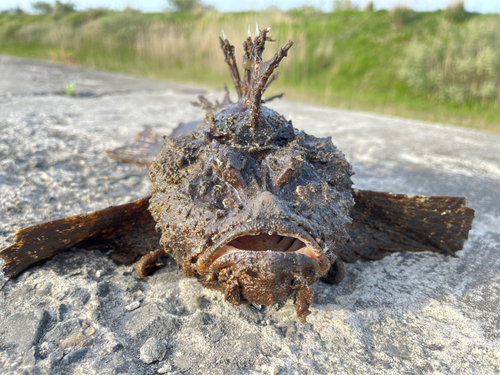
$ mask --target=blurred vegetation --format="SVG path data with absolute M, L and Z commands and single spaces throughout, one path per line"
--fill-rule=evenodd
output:
M 44 14 L 49 14 L 53 11 L 53 7 L 50 3 L 42 1 L 39 1 L 32 4 L 33 9 L 39 13 Z
M 269 45 L 264 57 L 271 58 L 276 50 L 290 39 L 296 43 L 287 57 L 280 65 L 281 78 L 271 86 L 270 95 L 285 91 L 288 99 L 330 106 L 363 110 L 459 125 L 500 133 L 500 30 L 494 26 L 500 22 L 500 15 L 480 15 L 467 13 L 459 6 L 436 12 L 415 12 L 403 7 L 376 11 L 371 7 L 364 11 L 346 9 L 350 2 L 339 0 L 336 12 L 325 13 L 313 8 L 296 9 L 284 12 L 274 8 L 259 12 L 223 13 L 207 8 L 162 13 L 146 14 L 130 9 L 121 12 L 99 9 L 65 12 L 53 11 L 35 15 L 0 14 L 0 53 L 51 60 L 106 70 L 222 88 L 223 82 L 231 82 L 219 45 L 218 38 L 222 28 L 236 49 L 237 57 L 242 55 L 241 45 L 247 33 L 247 25 L 258 22 L 261 28 L 271 26 L 271 34 L 276 41 L 275 45 Z
M 445 19 L 451 22 L 461 22 L 465 21 L 468 17 L 469 15 L 466 11 L 464 5 L 464 1 L 458 1 L 454 3 L 453 3 L 444 10 L 443 15 Z
M 391 26 L 396 29 L 409 24 L 417 18 L 417 12 L 405 6 L 401 5 L 397 5 L 392 9 L 389 12 L 391 19 Z
M 459 27 L 448 24 L 441 24 L 437 35 L 425 35 L 413 39 L 406 48 L 406 54 L 398 74 L 417 92 L 431 95 L 442 102 L 451 102 L 461 106 L 468 103 L 485 104 L 492 103 L 500 104 L 500 31 L 497 18 L 476 18 Z

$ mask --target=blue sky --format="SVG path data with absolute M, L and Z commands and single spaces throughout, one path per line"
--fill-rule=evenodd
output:
M 204 0 L 201 2 L 214 6 L 221 11 L 233 11 L 256 10 L 264 9 L 272 5 L 278 6 L 279 8 L 286 9 L 308 5 L 312 5 L 325 11 L 332 11 L 333 0 L 326 1 L 316 0 L 309 1 L 297 0 L 243 0 L 239 1 L 217 0 Z M 115 9 L 122 9 L 128 6 L 147 12 L 159 12 L 165 10 L 168 4 L 168 0 L 71 0 L 79 9 L 91 7 L 105 7 Z M 450 0 L 374 0 L 375 7 L 378 9 L 383 8 L 390 8 L 396 4 L 404 4 L 420 11 L 427 10 L 434 10 L 446 7 Z M 500 13 L 500 0 L 466 0 L 465 5 L 467 10 L 476 12 L 487 13 Z M 19 6 L 24 9 L 30 11 L 31 9 L 30 4 L 37 0 L 0 0 L 0 10 L 12 8 Z M 369 0 L 352 0 L 353 4 L 364 7 Z M 56 0 L 44 0 L 49 2 L 53 2 Z

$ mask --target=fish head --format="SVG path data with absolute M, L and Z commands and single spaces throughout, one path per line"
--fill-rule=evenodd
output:
M 204 285 L 223 291 L 229 301 L 235 304 L 247 302 L 268 305 L 279 302 L 325 275 L 348 240 L 349 211 L 353 203 L 351 195 L 351 169 L 343 154 L 334 146 L 330 138 L 318 138 L 293 128 L 292 123 L 273 110 L 262 107 L 258 128 L 250 127 L 248 120 L 248 110 L 239 103 L 216 111 L 206 118 L 194 132 L 168 141 L 151 167 L 150 174 L 154 186 L 150 206 L 150 210 L 162 235 L 161 243 L 176 260 L 185 274 L 197 277 Z

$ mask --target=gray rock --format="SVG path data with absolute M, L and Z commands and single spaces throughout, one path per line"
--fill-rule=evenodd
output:
M 165 374 L 170 372 L 174 369 L 173 368 L 170 364 L 164 364 L 159 370 L 158 368 L 158 373 L 161 374 Z
M 160 340 L 154 337 L 150 337 L 140 349 L 140 359 L 147 364 L 162 360 L 166 353 L 166 345 Z
M 41 285 L 39 286 L 41 287 L 37 288 L 36 294 L 37 296 L 42 297 L 50 294 L 53 285 L 52 282 L 48 281 L 47 281 Z
M 19 353 L 27 352 L 32 346 L 36 344 L 42 335 L 50 320 L 50 314 L 44 310 L 37 309 L 37 310 L 24 311 L 11 315 L 0 324 L 0 346 L 6 346 L 11 348 L 9 349 Z
M 215 324 L 214 317 L 208 313 L 203 312 L 194 314 L 190 322 L 190 326 L 197 329 L 201 328 L 203 326 L 208 326 L 213 325 Z
M 110 352 L 116 352 L 124 348 L 124 346 L 120 340 L 116 337 L 116 335 L 109 333 L 107 333 L 104 338 L 105 346 L 106 350 Z
M 49 341 L 56 342 L 56 343 L 69 337 L 78 334 L 82 329 L 82 321 L 77 318 L 73 318 L 59 323 L 50 331 L 46 334 L 45 339 Z
M 67 297 L 68 300 L 71 301 L 70 305 L 85 305 L 89 300 L 91 295 L 89 291 L 85 290 L 82 288 L 76 288 L 70 292 Z
M 202 295 L 201 296 L 197 296 L 193 299 L 193 303 L 195 307 L 200 309 L 203 310 L 209 307 L 211 302 L 206 296 Z
M 32 367 L 25 368 L 21 373 L 21 375 L 43 375 L 44 373 L 39 367 L 35 366 L 30 366 Z
M 69 306 L 65 304 L 62 304 L 58 306 L 57 313 L 57 320 L 60 322 L 64 320 L 69 310 Z
M 210 341 L 214 343 L 218 342 L 224 335 L 221 329 L 216 329 L 210 336 Z
M 37 363 L 36 362 L 38 356 L 38 352 L 36 346 L 32 346 L 23 356 L 23 362 L 22 360 L 23 366 L 33 366 Z
M 97 278 L 101 278 L 104 274 L 105 276 L 106 271 L 104 270 L 97 270 L 96 272 L 96 276 Z
M 109 291 L 109 282 L 105 280 L 98 283 L 96 287 L 96 294 L 102 297 L 106 297 L 108 295 Z
M 140 288 L 141 284 L 136 280 L 134 278 L 131 272 L 125 275 L 121 275 L 114 278 L 113 279 L 113 280 L 123 291 L 132 293 L 137 291 L 141 289 Z
M 135 301 L 125 307 L 125 311 L 128 312 L 135 310 L 140 307 L 140 303 L 139 301 Z
M 62 363 L 65 365 L 69 365 L 74 363 L 78 361 L 84 357 L 87 353 L 89 349 L 87 348 L 82 348 L 77 350 L 73 351 L 68 354 L 62 359 Z
M 57 367 L 60 363 L 65 353 L 61 350 L 57 350 L 57 351 L 50 353 L 44 360 L 40 362 L 40 367 L 48 371 L 52 370 Z
M 500 171 L 499 136 L 439 125 L 364 113 L 279 101 L 270 104 L 298 128 L 333 141 L 353 165 L 356 188 L 412 194 L 465 196 L 477 215 L 467 243 L 457 259 L 434 254 L 394 254 L 378 262 L 361 262 L 346 265 L 346 279 L 336 287 L 318 283 L 312 286 L 315 296 L 307 326 L 299 322 L 291 300 L 270 308 L 231 306 L 219 292 L 209 290 L 181 274 L 172 258 L 164 259 L 165 266 L 143 281 L 137 280 L 133 266 L 120 265 L 97 252 L 74 248 L 22 273 L 18 278 L 5 284 L 0 293 L 0 374 L 22 374 L 24 359 L 52 374 L 155 374 L 164 362 L 147 364 L 139 359 L 140 349 L 151 336 L 168 342 L 168 364 L 174 373 L 230 373 L 271 374 L 277 367 L 280 374 L 324 373 L 421 374 L 497 373 L 500 366 L 499 338 L 500 270 Z M 0 248 L 10 245 L 13 232 L 28 225 L 121 204 L 146 195 L 150 190 L 146 169 L 106 158 L 104 151 L 127 143 L 148 123 L 160 134 L 167 136 L 178 123 L 204 118 L 203 112 L 187 104 L 202 93 L 211 100 L 223 98 L 223 93 L 184 86 L 0 56 L 0 127 Z M 40 344 L 40 360 L 32 349 L 37 330 L 29 327 L 38 319 L 24 319 L 22 324 L 13 324 L 23 311 L 42 309 L 52 311 L 60 322 L 71 317 L 86 319 L 95 330 L 91 352 L 66 369 L 58 356 L 50 366 L 44 367 L 58 347 Z M 79 88 L 102 96 L 65 98 L 57 93 L 66 83 L 76 81 Z M 112 289 L 104 299 L 96 295 L 96 279 L 105 276 Z M 38 285 L 51 281 L 50 299 L 37 297 Z M 125 313 L 125 307 L 140 297 L 141 307 Z M 211 334 L 220 330 L 224 335 L 214 343 Z M 18 349 L 28 342 L 24 354 Z
M 135 313 L 132 317 L 126 324 L 127 331 L 132 337 L 140 343 L 143 343 L 145 340 L 153 335 L 160 340 L 167 340 L 171 338 L 173 334 L 179 330 L 183 322 L 178 318 L 168 315 L 164 315 L 157 305 L 148 305 L 135 311 Z

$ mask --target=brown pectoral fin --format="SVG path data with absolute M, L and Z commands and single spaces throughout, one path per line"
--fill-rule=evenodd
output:
M 153 250 L 158 246 L 159 236 L 155 230 L 155 224 L 148 210 L 149 196 L 124 205 L 114 206 L 86 214 L 69 217 L 32 226 L 21 230 L 15 234 L 16 243 L 11 246 L 0 251 L 0 256 L 4 261 L 3 270 L 5 277 L 12 278 L 32 265 L 62 252 L 78 244 L 89 246 L 93 244 L 104 244 L 115 250 L 110 256 L 114 259 L 126 263 L 132 263 L 138 256 Z
M 341 255 L 343 260 L 347 262 L 353 262 L 360 258 L 375 260 L 381 259 L 393 252 L 404 251 L 430 251 L 452 255 L 463 248 L 474 218 L 474 211 L 466 206 L 466 198 L 450 197 L 410 196 L 360 190 L 353 190 L 355 204 L 352 210 L 352 223 L 350 231 L 351 241 Z

